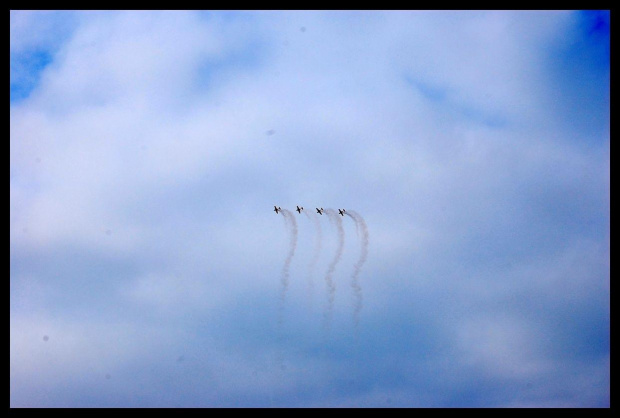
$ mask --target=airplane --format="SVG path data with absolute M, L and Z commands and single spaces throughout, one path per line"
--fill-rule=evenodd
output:
M 345 215 L 343 214 L 347 211 L 344 209 L 338 209 L 340 215 L 343 216 Z
M 303 211 L 303 206 L 301 207 L 297 206 L 296 212 L 297 210 L 299 214 L 300 212 L 301 214 L 302 209 Z
M 274 210 L 276 213 L 277 215 L 278 213 L 278 212 L 282 210 L 281 207 L 278 207 L 274 206 Z
M 322 207 L 321 209 L 317 208 L 316 207 L 317 213 L 320 213 L 318 214 L 322 215 L 324 210 Z

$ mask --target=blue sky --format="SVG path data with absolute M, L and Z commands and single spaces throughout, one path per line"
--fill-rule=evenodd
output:
M 177 12 L 11 11 L 10 136 L 10 400 L 12 407 L 320 407 L 608 407 L 610 402 L 609 299 L 610 257 L 609 12 L 545 11 L 377 12 L 333 11 Z M 343 247 L 335 224 L 312 208 L 345 208 L 362 216 L 368 227 L 368 256 L 357 277 L 362 296 L 357 325 L 352 274 L 362 252 L 362 236 L 351 217 L 342 217 Z M 293 211 L 298 204 L 308 209 L 308 216 L 295 213 L 297 237 L 284 293 L 282 276 L 291 249 L 291 228 L 272 205 Z M 326 275 L 340 251 L 333 273 L 334 299 L 330 309 Z

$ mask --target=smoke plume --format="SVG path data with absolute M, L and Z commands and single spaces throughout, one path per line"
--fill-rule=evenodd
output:
M 335 286 L 332 277 L 336 267 L 341 258 L 343 252 L 345 235 L 343 226 L 342 225 L 342 219 L 338 216 L 337 212 L 332 209 L 326 209 L 325 212 L 328 216 L 332 224 L 336 225 L 338 234 L 338 244 L 335 256 L 330 263 L 325 277 L 325 281 L 328 289 L 328 302 L 326 314 L 326 326 L 329 331 L 331 320 L 335 295 Z
M 308 279 L 309 291 L 312 299 L 314 292 L 314 288 L 313 277 L 314 273 L 320 254 L 322 246 L 322 230 L 321 225 L 319 219 L 317 215 L 313 213 L 311 214 L 305 211 L 304 210 L 305 215 L 313 222 L 315 229 L 315 244 L 314 253 L 309 265 L 308 272 Z
M 358 279 L 361 269 L 367 258 L 369 238 L 367 226 L 362 216 L 354 211 L 348 211 L 344 213 L 355 221 L 357 232 L 361 231 L 361 248 L 360 257 L 354 266 L 351 283 L 354 293 L 355 300 L 354 305 L 354 322 L 356 327 L 358 326 L 360 313 L 362 308 L 362 300 L 363 302 L 362 290 Z
M 282 209 L 281 211 L 286 221 L 287 227 L 289 234 L 289 252 L 285 261 L 282 271 L 282 292 L 281 297 L 284 301 L 286 293 L 288 289 L 289 279 L 289 270 L 292 259 L 295 253 L 297 242 L 297 237 L 298 233 L 296 220 L 294 216 L 291 212 L 286 209 Z
M 289 283 L 289 269 L 291 261 L 295 253 L 297 242 L 297 226 L 296 221 L 292 213 L 285 209 L 281 209 L 281 213 L 285 221 L 286 228 L 289 235 L 289 251 L 282 269 L 281 280 L 281 284 L 280 305 L 278 315 L 278 327 L 280 331 L 283 324 L 284 312 L 284 305 Z

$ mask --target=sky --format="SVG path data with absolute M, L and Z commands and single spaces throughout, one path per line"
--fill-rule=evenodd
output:
M 10 11 L 10 406 L 24 407 L 610 407 L 610 107 L 609 11 Z

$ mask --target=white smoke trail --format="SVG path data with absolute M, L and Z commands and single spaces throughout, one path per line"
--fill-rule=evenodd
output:
M 293 214 L 289 211 L 283 208 L 281 211 L 287 223 L 287 228 L 289 232 L 289 244 L 290 242 L 289 252 L 285 261 L 282 272 L 282 292 L 281 297 L 284 301 L 286 293 L 288 289 L 289 279 L 289 270 L 291 261 L 294 255 L 296 250 L 298 230 L 296 220 Z
M 317 215 L 313 213 L 311 214 L 304 210 L 305 215 L 312 221 L 315 227 L 316 234 L 315 237 L 315 244 L 314 253 L 309 265 L 308 272 L 308 284 L 311 302 L 314 294 L 314 286 L 313 277 L 316 265 L 318 261 L 320 254 L 322 246 L 322 230 L 320 222 Z
M 281 209 L 281 213 L 285 221 L 286 228 L 289 235 L 289 251 L 282 269 L 281 280 L 281 285 L 280 304 L 278 312 L 278 317 L 277 321 L 279 338 L 283 338 L 281 334 L 284 320 L 284 308 L 286 295 L 289 283 L 289 270 L 290 264 L 295 252 L 297 243 L 297 228 L 296 221 L 291 212 L 285 209 Z
M 343 252 L 345 236 L 344 233 L 344 229 L 342 225 L 342 219 L 338 216 L 337 212 L 332 209 L 326 209 L 325 212 L 328 216 L 332 224 L 336 225 L 338 234 L 338 244 L 336 252 L 328 267 L 328 270 L 326 274 L 325 279 L 328 289 L 328 301 L 327 310 L 325 316 L 325 323 L 328 330 L 328 332 L 331 325 L 331 320 L 335 295 L 335 286 L 332 277 L 336 267 L 341 258 Z
M 354 322 L 357 329 L 359 322 L 359 318 L 362 307 L 363 296 L 361 287 L 358 279 L 361 269 L 367 258 L 368 250 L 369 236 L 367 226 L 362 216 L 354 211 L 348 211 L 344 213 L 355 221 L 357 231 L 361 231 L 361 250 L 360 257 L 354 266 L 352 277 L 351 285 L 353 289 L 355 298 L 354 307 Z

